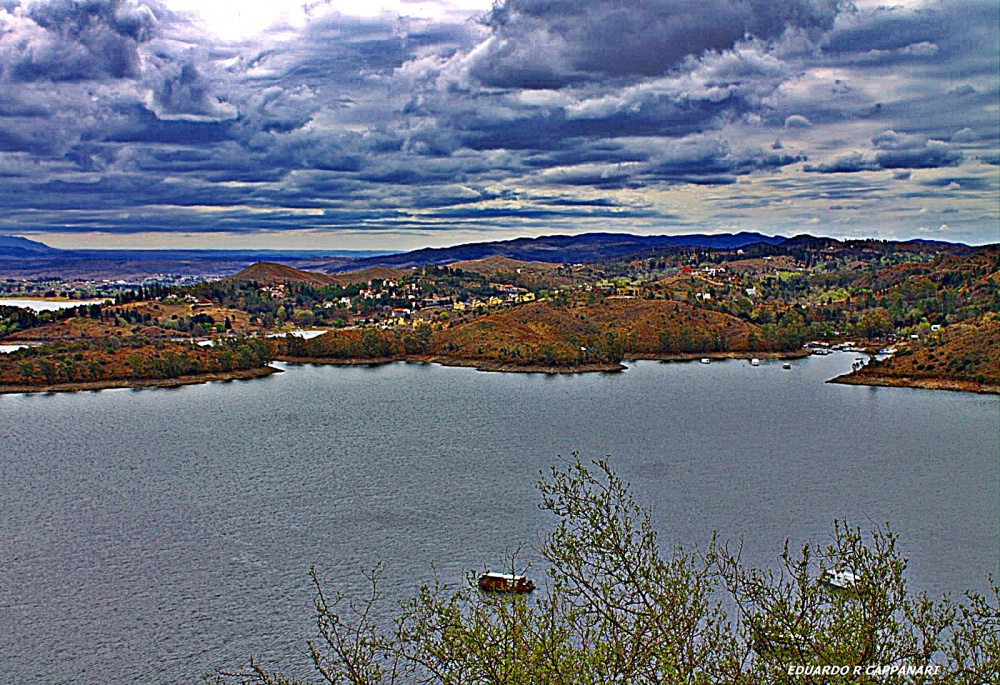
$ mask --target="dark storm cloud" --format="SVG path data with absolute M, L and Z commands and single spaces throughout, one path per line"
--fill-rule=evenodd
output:
M 612 77 L 656 76 L 677 65 L 688 56 L 728 49 L 748 35 L 763 39 L 778 38 L 789 28 L 824 31 L 832 27 L 839 3 L 834 0 L 752 0 L 748 2 L 716 0 L 694 3 L 684 0 L 637 0 L 627 3 L 614 0 L 508 0 L 495 8 L 486 20 L 494 35 L 474 53 L 470 66 L 471 75 L 487 86 L 507 88 L 556 88 L 576 82 Z
M 804 170 L 808 172 L 825 173 L 854 173 L 864 171 L 870 171 L 877 170 L 881 167 L 874 160 L 866 159 L 861 152 L 854 152 L 852 153 L 838 157 L 828 162 L 816 164 L 808 164 L 804 166 Z
M 195 64 L 189 63 L 174 64 L 165 65 L 160 74 L 160 79 L 147 98 L 147 106 L 160 120 L 169 121 L 220 122 L 234 119 L 239 115 L 236 107 L 220 100 L 212 94 L 212 87 Z
M 69 0 L 53 0 L 46 3 L 33 3 L 22 12 L 11 16 L 12 3 L 8 3 L 7 14 L 0 26 L 0 54 L 9 78 L 16 82 L 44 81 L 72 81 L 102 78 L 135 78 L 140 70 L 139 45 L 150 39 L 156 20 L 149 6 L 130 0 L 91 0 L 84 2 Z
M 842 21 L 830 34 L 823 51 L 834 61 L 857 62 L 864 66 L 895 65 L 908 59 L 919 58 L 913 63 L 924 64 L 918 59 L 933 57 L 936 64 L 956 61 L 966 64 L 964 76 L 968 77 L 975 73 L 995 73 L 995 57 L 987 50 L 969 50 L 978 43 L 979 48 L 995 44 L 997 32 L 997 9 L 994 0 L 963 0 L 959 2 L 934 3 L 915 10 L 888 7 L 861 12 L 852 20 Z
M 871 142 L 876 152 L 872 155 L 868 156 L 856 151 L 823 163 L 803 166 L 805 171 L 819 173 L 852 173 L 885 169 L 925 169 L 957 166 L 964 160 L 963 154 L 944 141 L 927 139 L 920 135 L 900 133 L 892 130 L 887 130 L 876 135 Z
M 739 211 L 790 212 L 796 222 L 819 206 L 844 214 L 880 200 L 888 205 L 909 201 L 898 190 L 929 181 L 930 169 L 950 180 L 921 188 L 965 197 L 984 190 L 983 165 L 1000 161 L 995 105 L 997 98 L 995 1 L 941 2 L 922 8 L 853 9 L 836 0 L 506 0 L 480 21 L 348 17 L 317 6 L 300 32 L 283 25 L 254 40 L 221 43 L 163 0 L 0 0 L 0 225 L 21 221 L 68 230 L 248 232 L 297 228 L 419 228 L 572 225 L 573 220 L 629 218 L 680 225 L 685 218 L 644 200 L 644 190 L 669 191 L 671 186 L 731 186 L 732 200 L 718 193 L 704 212 L 735 222 Z M 741 189 L 766 178 L 772 197 L 747 197 Z

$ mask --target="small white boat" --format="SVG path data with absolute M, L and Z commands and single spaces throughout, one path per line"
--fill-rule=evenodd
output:
M 757 358 L 752 358 L 750 361 L 751 366 L 759 366 L 761 361 Z
M 859 578 L 853 573 L 849 571 L 844 571 L 826 570 L 820 577 L 820 582 L 840 589 L 851 590 L 855 589 Z
M 785 362 L 784 364 L 783 362 L 782 368 L 787 370 L 792 368 L 790 363 L 789 362 Z
M 700 363 L 704 364 L 708 364 L 712 361 L 708 358 L 701 358 L 700 361 Z

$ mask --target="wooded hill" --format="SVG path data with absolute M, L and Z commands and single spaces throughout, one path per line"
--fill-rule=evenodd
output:
M 778 326 L 776 336 L 728 314 L 699 309 L 685 303 L 662 300 L 620 299 L 591 305 L 565 306 L 542 302 L 504 310 L 446 328 L 423 326 L 412 329 L 373 329 L 332 331 L 311 340 L 290 337 L 276 341 L 276 356 L 294 359 L 352 360 L 437 357 L 479 366 L 530 367 L 564 370 L 591 365 L 615 365 L 629 356 L 654 357 L 687 354 L 796 350 L 805 336 L 804 330 L 787 331 Z

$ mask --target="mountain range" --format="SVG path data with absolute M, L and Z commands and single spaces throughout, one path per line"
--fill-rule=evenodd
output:
M 465 244 L 440 248 L 425 248 L 406 252 L 291 250 L 66 250 L 49 247 L 43 243 L 21 237 L 0 235 L 0 276 L 70 278 L 132 278 L 158 273 L 171 273 L 198 276 L 226 276 L 258 261 L 275 262 L 310 271 L 333 274 L 379 267 L 400 269 L 428 265 L 445 265 L 460 261 L 499 257 L 529 262 L 566 263 L 593 263 L 625 256 L 684 248 L 737 249 L 751 245 L 788 246 L 824 246 L 842 244 L 837 239 L 802 235 L 789 238 L 750 232 L 733 234 L 699 234 L 642 236 L 623 233 L 588 233 L 576 235 L 557 235 Z M 968 249 L 962 244 L 913 240 L 913 246 L 936 246 L 950 250 Z

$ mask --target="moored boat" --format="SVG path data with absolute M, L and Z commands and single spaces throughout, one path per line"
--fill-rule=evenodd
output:
M 523 575 L 504 574 L 488 571 L 479 576 L 477 584 L 480 589 L 486 591 L 520 593 L 528 593 L 534 590 L 536 586 L 534 582 Z
M 849 571 L 837 570 L 826 570 L 820 577 L 819 581 L 826 584 L 839 589 L 850 590 L 855 589 L 859 578 L 853 573 Z
M 750 362 L 752 366 L 759 366 L 761 361 L 757 358 L 752 358 Z
M 711 360 L 708 358 L 701 358 L 700 361 L 700 363 L 705 364 L 710 364 Z

